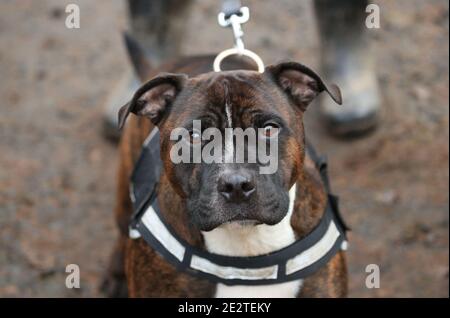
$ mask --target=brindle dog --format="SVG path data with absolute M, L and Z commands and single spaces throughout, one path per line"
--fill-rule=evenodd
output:
M 249 256 L 272 251 L 289 244 L 275 237 L 268 241 L 260 238 L 248 237 L 237 234 L 242 241 L 231 249 L 221 249 L 221 242 L 208 242 L 205 235 L 233 223 L 236 209 L 242 219 L 250 219 L 255 222 L 231 226 L 225 233 L 236 231 L 251 233 L 252 229 L 242 229 L 280 224 L 286 216 L 289 203 L 288 191 L 296 183 L 296 196 L 293 212 L 281 234 L 292 231 L 294 239 L 299 239 L 310 233 L 320 220 L 325 210 L 327 195 L 319 173 L 311 159 L 306 155 L 303 116 L 308 104 L 322 91 L 327 92 L 338 104 L 342 103 L 338 86 L 328 86 L 310 69 L 298 63 L 283 63 L 269 67 L 261 74 L 252 70 L 255 66 L 238 59 L 229 59 L 224 68 L 236 70 L 217 73 L 211 72 L 213 56 L 183 58 L 174 63 L 169 63 L 156 70 L 152 69 L 134 42 L 127 38 L 128 48 L 134 65 L 142 81 L 150 80 L 138 91 L 132 101 L 120 110 L 120 125 L 124 125 L 127 116 L 132 113 L 124 130 L 120 145 L 120 158 L 115 216 L 120 232 L 104 287 L 109 296 L 154 297 L 208 297 L 230 295 L 238 297 L 252 295 L 259 296 L 342 297 L 347 294 L 347 275 L 344 252 L 340 252 L 318 271 L 302 281 L 290 283 L 285 292 L 276 293 L 284 286 L 234 288 L 227 290 L 217 284 L 179 272 L 162 258 L 142 239 L 128 239 L 128 228 L 132 207 L 129 195 L 129 180 L 134 164 L 139 156 L 142 144 L 156 124 L 161 134 L 161 154 L 164 166 L 159 185 L 157 198 L 163 215 L 179 236 L 194 246 L 237 256 Z M 170 132 L 177 127 L 189 127 L 194 119 L 199 119 L 209 127 L 216 127 L 222 130 L 232 123 L 233 128 L 262 127 L 274 124 L 279 130 L 279 157 L 278 172 L 267 177 L 256 172 L 257 164 L 235 164 L 232 169 L 224 168 L 225 164 L 173 164 L 168 154 L 174 142 L 170 140 Z M 253 189 L 252 194 L 230 202 L 217 185 L 231 173 L 233 181 L 245 175 L 246 187 Z M 238 182 L 239 191 L 247 192 L 243 184 Z M 232 242 L 234 234 L 224 240 Z M 161 70 L 172 72 L 158 75 Z

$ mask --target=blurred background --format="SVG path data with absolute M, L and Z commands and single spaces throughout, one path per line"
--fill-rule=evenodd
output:
M 128 28 L 128 11 L 124 0 L 73 0 L 81 9 L 81 29 L 65 28 L 67 2 L 54 0 L 1 0 L 0 8 L 0 297 L 101 297 L 98 286 L 104 273 L 116 234 L 113 217 L 117 147 L 101 135 L 106 100 L 122 76 L 131 69 L 120 34 Z M 381 10 L 381 28 L 368 31 L 376 58 L 381 97 L 382 119 L 377 130 L 364 138 L 345 140 L 331 137 L 325 130 L 313 105 L 308 109 L 306 133 L 320 152 L 328 155 L 333 189 L 341 198 L 341 210 L 352 229 L 348 254 L 350 297 L 448 297 L 449 267 L 449 39 L 448 0 L 376 0 Z M 246 46 L 261 55 L 267 65 L 285 59 L 295 60 L 315 68 L 319 66 L 319 37 L 311 0 L 243 1 L 251 9 L 251 20 L 244 26 Z M 221 5 L 218 1 L 197 0 L 185 24 L 186 37 L 181 49 L 184 54 L 213 53 L 232 46 L 231 32 L 218 26 L 216 17 Z M 72 263 L 78 264 L 81 272 L 81 289 L 65 288 L 65 266 Z M 365 267 L 372 263 L 380 265 L 381 285 L 379 289 L 367 289 Z

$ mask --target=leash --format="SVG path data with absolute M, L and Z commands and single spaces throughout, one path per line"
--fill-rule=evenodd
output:
M 129 236 L 133 239 L 143 238 L 147 244 L 179 271 L 187 273 L 193 276 L 228 285 L 263 285 L 276 284 L 305 278 L 311 275 L 329 262 L 336 253 L 347 248 L 346 232 L 348 229 L 339 213 L 337 197 L 329 194 L 327 204 L 322 218 L 317 226 L 308 235 L 286 247 L 268 254 L 249 257 L 235 257 L 216 254 L 192 246 L 180 237 L 165 220 L 161 212 L 157 198 L 157 188 L 163 165 L 160 155 L 160 138 L 158 129 L 154 128 L 144 143 L 141 154 L 132 173 L 130 187 L 130 195 L 134 212 L 131 218 Z M 318 157 L 309 145 L 307 150 L 321 173 L 325 186 L 329 189 L 328 179 L 324 157 Z M 295 199 L 295 186 L 290 191 L 290 210 Z
M 250 50 L 246 49 L 243 40 L 244 33 L 241 26 L 241 25 L 249 21 L 250 16 L 250 12 L 248 7 L 241 6 L 240 0 L 227 0 L 223 2 L 222 10 L 218 15 L 218 21 L 219 25 L 226 28 L 231 27 L 234 38 L 234 47 L 220 52 L 216 57 L 213 64 L 213 68 L 215 72 L 221 72 L 221 64 L 224 59 L 232 55 L 245 56 L 253 60 L 257 66 L 258 72 L 263 73 L 265 68 L 263 61 L 257 54 Z

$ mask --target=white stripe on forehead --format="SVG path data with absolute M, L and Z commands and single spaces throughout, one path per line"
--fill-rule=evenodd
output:
M 232 130 L 233 126 L 232 117 L 232 105 L 230 101 L 230 98 L 227 83 L 225 82 L 223 83 L 224 89 L 224 103 L 225 111 L 227 119 L 227 126 L 229 126 L 225 128 L 225 163 L 233 163 L 234 153 L 233 137 Z
M 227 118 L 227 123 L 229 128 L 232 128 L 232 105 L 230 99 L 228 83 L 225 79 L 222 84 L 223 84 L 224 92 L 224 103 L 225 111 Z
M 231 104 L 228 99 L 229 98 L 226 98 L 225 103 L 225 110 L 227 118 L 228 127 L 231 128 L 232 128 L 232 117 L 231 108 Z

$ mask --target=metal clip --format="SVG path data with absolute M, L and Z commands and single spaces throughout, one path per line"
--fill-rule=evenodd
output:
M 241 25 L 245 23 L 250 19 L 249 7 L 241 7 L 239 10 L 239 14 L 232 14 L 227 18 L 225 12 L 219 13 L 218 18 L 218 22 L 220 26 L 225 27 L 231 27 L 233 31 L 234 39 L 234 48 L 229 49 L 225 50 L 218 54 L 214 61 L 213 67 L 215 72 L 220 72 L 221 68 L 220 66 L 222 61 L 227 57 L 231 55 L 240 55 L 246 56 L 251 59 L 255 62 L 258 68 L 258 72 L 263 73 L 265 68 L 262 59 L 255 53 L 249 50 L 245 49 L 243 39 L 244 33 L 241 27 Z
M 244 33 L 240 25 L 246 23 L 249 19 L 250 15 L 248 7 L 241 7 L 239 11 L 241 15 L 233 14 L 227 19 L 224 12 L 219 13 L 218 18 L 218 22 L 220 26 L 225 27 L 231 27 L 233 31 L 235 46 L 239 51 L 243 51 L 245 49 L 244 44 L 242 38 Z

